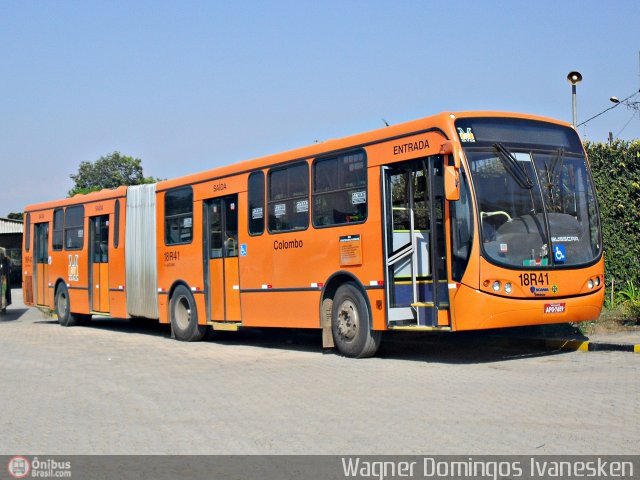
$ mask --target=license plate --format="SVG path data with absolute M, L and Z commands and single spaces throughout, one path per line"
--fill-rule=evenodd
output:
M 564 313 L 566 309 L 566 304 L 564 303 L 547 303 L 549 304 L 544 304 L 544 312 L 545 314 L 549 314 Z

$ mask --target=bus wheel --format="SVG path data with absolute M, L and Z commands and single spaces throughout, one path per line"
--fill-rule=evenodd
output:
M 348 357 L 365 358 L 375 354 L 380 344 L 381 332 L 372 331 L 371 328 L 369 311 L 365 300 L 359 288 L 354 283 L 345 283 L 338 288 L 334 298 L 332 310 L 332 331 L 335 344 L 339 352 Z
M 201 340 L 205 335 L 207 327 L 203 325 L 199 325 L 196 305 L 191 291 L 183 285 L 179 285 L 174 291 L 170 301 L 170 319 L 173 331 L 176 339 L 189 342 Z
M 75 326 L 78 322 L 78 316 L 72 313 L 70 309 L 70 301 L 67 286 L 61 283 L 56 290 L 55 301 L 55 312 L 57 315 L 59 324 L 66 327 Z

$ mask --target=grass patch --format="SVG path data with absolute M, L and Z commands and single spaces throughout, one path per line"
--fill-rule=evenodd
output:
M 575 325 L 582 334 L 586 335 L 603 333 L 626 332 L 631 332 L 640 330 L 639 318 L 632 312 L 630 312 L 628 306 L 624 304 L 618 304 L 612 307 L 607 307 L 603 308 L 600 316 L 596 321 L 581 322 Z

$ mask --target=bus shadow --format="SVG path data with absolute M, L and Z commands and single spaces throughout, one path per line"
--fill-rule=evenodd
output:
M 266 328 L 246 328 L 236 332 L 218 331 L 212 331 L 205 337 L 205 341 L 212 343 L 223 345 L 238 346 L 246 346 L 258 348 L 275 349 L 304 352 L 322 352 L 321 335 L 320 330 L 308 329 Z
M 511 336 L 507 333 L 496 334 L 479 332 L 434 333 L 421 335 L 402 332 L 389 332 L 384 338 L 378 356 L 382 358 L 390 358 L 433 363 L 464 364 L 494 363 L 521 359 L 550 356 L 566 353 L 566 351 L 554 350 L 535 340 L 517 336 Z
M 119 319 L 108 317 L 93 317 L 91 321 L 82 324 L 80 328 L 88 328 L 106 331 L 111 331 L 129 334 L 140 334 L 167 338 L 171 338 L 171 330 L 169 325 L 160 323 L 156 320 L 140 319 L 136 318 L 130 319 Z
M 18 320 L 29 310 L 26 308 L 13 308 L 9 306 L 4 313 L 0 314 L 0 323 L 5 322 L 9 322 Z
M 462 364 L 494 363 L 534 357 L 541 357 L 562 354 L 568 352 L 547 347 L 541 342 L 537 342 L 531 332 L 514 329 L 504 329 L 495 331 L 481 331 L 448 333 L 432 332 L 384 332 L 381 345 L 376 357 L 429 363 Z M 336 350 L 323 350 L 321 330 L 314 329 L 261 328 L 245 328 L 236 332 L 212 331 L 203 339 L 206 343 L 235 346 L 315 353 L 338 354 Z M 171 327 L 167 324 L 161 324 L 155 320 L 137 319 L 121 319 L 94 317 L 91 321 L 76 328 L 87 328 L 129 334 L 138 334 L 166 338 L 171 338 Z M 35 323 L 54 324 L 57 320 L 43 320 Z
M 506 333 L 462 332 L 441 334 L 437 333 L 384 332 L 381 346 L 376 356 L 382 358 L 433 363 L 462 364 L 493 363 L 526 358 L 550 356 L 567 352 L 548 348 L 542 343 L 529 340 L 520 336 L 516 336 L 507 331 Z M 254 328 L 233 332 L 216 332 L 208 341 L 221 344 L 306 352 L 323 352 L 321 332 L 316 330 L 269 328 Z M 324 353 L 338 354 L 336 350 L 330 350 Z

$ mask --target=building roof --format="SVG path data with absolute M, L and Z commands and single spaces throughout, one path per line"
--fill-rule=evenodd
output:
M 23 233 L 23 222 L 20 220 L 16 220 L 10 219 L 0 218 L 0 234 L 12 234 L 19 233 L 19 234 Z

